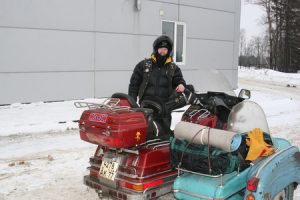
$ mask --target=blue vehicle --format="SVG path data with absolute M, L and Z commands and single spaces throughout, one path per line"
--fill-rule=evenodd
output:
M 240 134 L 243 141 L 247 136 L 247 132 L 257 128 L 260 128 L 267 143 L 271 145 L 274 150 L 272 154 L 264 157 L 260 157 L 252 161 L 247 161 L 246 166 L 242 167 L 240 165 L 234 170 L 228 173 L 211 174 L 207 173 L 201 173 L 190 170 L 183 167 L 178 167 L 178 176 L 175 180 L 173 187 L 174 194 L 177 199 L 194 200 L 245 200 L 292 200 L 294 196 L 294 191 L 300 181 L 300 155 L 299 150 L 296 146 L 292 146 L 289 141 L 282 138 L 275 138 L 271 137 L 267 122 L 266 117 L 261 107 L 257 104 L 251 101 L 245 100 L 236 105 L 232 108 L 228 118 L 227 126 L 227 130 Z M 176 136 L 176 127 L 175 128 L 175 138 Z M 233 157 L 230 159 L 238 159 Z M 188 129 L 185 131 L 188 133 Z

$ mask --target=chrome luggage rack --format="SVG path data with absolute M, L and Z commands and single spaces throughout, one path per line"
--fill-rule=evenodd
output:
M 112 111 L 129 110 L 130 110 L 130 107 L 128 106 L 118 106 L 118 104 L 120 101 L 120 99 L 118 98 L 107 98 L 103 103 L 99 104 L 100 103 L 83 102 L 74 102 L 74 106 L 77 108 L 85 108 L 92 109 L 103 108 L 108 109 Z
M 128 153 L 132 153 L 138 155 L 139 155 L 139 151 L 142 147 L 151 148 L 154 150 L 158 148 L 159 147 L 169 145 L 169 141 L 167 140 L 155 139 L 151 139 L 153 140 L 149 140 L 143 143 L 132 147 L 126 148 L 117 148 L 109 147 L 109 149 L 116 151 L 118 153 L 126 152 Z
M 203 176 L 204 176 L 212 178 L 220 178 L 220 185 L 218 186 L 222 187 L 224 186 L 223 175 L 224 174 L 215 175 L 205 174 L 192 171 L 180 168 L 175 168 L 179 171 L 178 172 L 177 176 L 179 176 L 184 172 L 198 175 Z
M 199 113 L 203 111 L 204 112 L 197 117 L 198 120 L 204 118 L 205 118 L 211 114 L 209 110 L 205 109 L 200 109 L 198 110 L 194 110 L 190 113 L 189 114 L 190 119 L 191 118 L 198 114 Z
M 226 181 L 232 178 L 232 177 L 239 176 L 240 172 L 240 165 L 237 170 L 238 171 L 236 171 L 228 178 L 227 176 L 226 178 L 226 174 L 222 174 L 222 173 L 216 175 L 206 174 L 201 173 L 188 170 L 178 167 L 176 168 L 178 173 L 177 174 L 178 177 L 184 173 L 196 174 L 197 175 L 213 178 L 218 178 L 220 179 L 220 183 L 219 187 L 223 187 L 225 183 L 226 182 L 228 182 Z
M 181 172 L 185 172 L 198 175 L 209 177 L 214 178 L 218 178 L 223 176 L 223 174 L 214 175 L 206 174 L 201 173 L 188 170 L 181 168 L 176 168 L 178 171 L 178 176 L 180 176 Z

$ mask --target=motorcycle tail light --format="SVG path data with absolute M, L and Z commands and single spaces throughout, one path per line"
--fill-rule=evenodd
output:
M 162 180 L 157 180 L 149 182 L 142 184 L 135 184 L 123 181 L 119 181 L 120 186 L 121 186 L 134 190 L 138 191 L 142 191 L 147 189 L 153 187 L 163 184 L 165 182 Z
M 98 177 L 98 173 L 96 171 L 90 170 L 90 176 L 94 177 Z
M 165 182 L 162 180 L 157 180 L 152 182 L 146 183 L 144 185 L 144 189 L 151 188 L 151 187 L 155 187 L 155 186 L 163 184 Z
M 252 178 L 248 180 L 247 184 L 247 188 L 249 191 L 254 192 L 256 191 L 259 183 L 259 179 L 255 177 L 252 177 Z

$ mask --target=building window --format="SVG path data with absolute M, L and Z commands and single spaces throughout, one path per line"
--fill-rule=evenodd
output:
M 173 51 L 173 59 L 176 64 L 183 65 L 185 64 L 185 56 L 186 50 L 185 52 L 186 46 L 185 48 L 186 38 L 186 27 L 185 23 L 181 22 L 167 21 L 162 21 L 162 34 L 165 35 L 169 36 L 173 41 L 174 42 Z

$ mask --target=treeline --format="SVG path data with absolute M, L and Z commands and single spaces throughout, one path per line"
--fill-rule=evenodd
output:
M 242 66 L 248 66 L 267 67 L 278 71 L 287 72 L 297 72 L 300 68 L 300 0 L 254 0 L 249 3 L 254 3 L 263 7 L 266 13 L 265 19 L 263 21 L 267 31 L 265 35 L 254 37 L 248 42 L 245 38 L 245 34 L 244 30 L 241 30 L 240 39 L 240 51 L 239 64 Z

